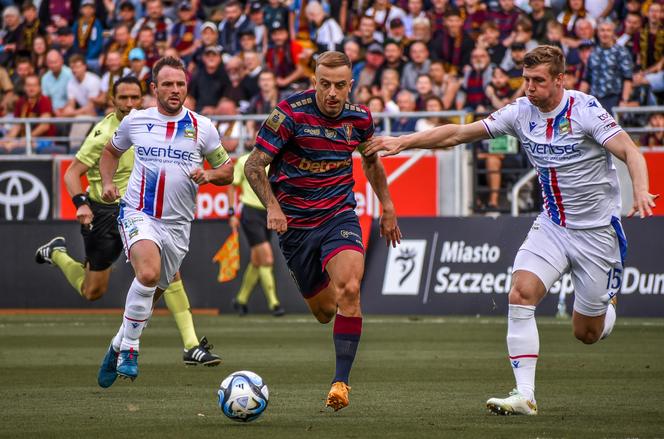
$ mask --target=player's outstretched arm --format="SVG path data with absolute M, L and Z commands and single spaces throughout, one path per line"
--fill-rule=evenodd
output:
M 626 163 L 632 182 L 634 204 L 628 215 L 630 217 L 637 213 L 642 218 L 653 215 L 652 208 L 655 207 L 655 201 L 659 196 L 659 194 L 655 195 L 649 193 L 649 186 L 648 171 L 645 159 L 643 155 L 626 132 L 621 131 L 606 142 L 605 148 L 621 160 Z
M 278 233 L 284 233 L 287 229 L 287 220 L 273 192 L 264 168 L 272 162 L 272 157 L 256 148 L 255 148 L 247 160 L 244 170 L 248 182 L 267 210 L 267 226 L 269 230 L 274 230 Z
M 387 180 L 384 168 L 380 160 L 374 153 L 373 155 L 363 157 L 362 163 L 364 172 L 373 190 L 376 194 L 381 203 L 383 210 L 380 221 L 380 235 L 385 238 L 388 247 L 391 243 L 394 248 L 399 243 L 402 235 L 398 226 L 395 208 L 389 192 Z
M 394 137 L 384 136 L 374 137 L 364 144 L 362 152 L 367 156 L 383 151 L 382 156 L 394 155 L 406 149 L 441 149 L 450 148 L 460 144 L 486 139 L 490 137 L 484 125 L 480 120 L 467 125 L 447 124 L 427 130 L 398 137 Z
M 123 153 L 114 147 L 110 141 L 109 141 L 102 152 L 99 164 L 100 175 L 102 182 L 102 199 L 107 202 L 111 203 L 118 199 L 120 196 L 119 190 L 113 182 L 113 178 L 117 170 L 120 158 Z

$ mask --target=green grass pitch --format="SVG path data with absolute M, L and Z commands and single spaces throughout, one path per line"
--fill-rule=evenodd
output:
M 0 316 L 0 438 L 168 438 L 172 437 L 249 438 L 532 438 L 631 438 L 664 437 L 664 320 L 620 319 L 610 339 L 588 347 L 573 339 L 570 323 L 542 317 L 538 319 L 541 342 L 537 390 L 539 417 L 499 417 L 489 414 L 484 405 L 487 397 L 507 395 L 514 382 L 506 356 L 504 318 L 417 318 L 372 316 L 365 318 L 363 337 L 351 378 L 351 406 L 335 414 L 321 409 L 335 367 L 330 325 L 320 325 L 310 316 L 289 316 L 279 319 L 266 316 L 234 317 L 194 316 L 199 337 L 205 334 L 225 360 L 219 368 L 186 367 L 182 364 L 180 338 L 170 316 L 155 317 L 143 334 L 139 378 L 133 383 L 119 379 L 111 389 L 100 389 L 95 382 L 98 365 L 120 320 L 120 316 Z M 262 376 L 270 388 L 270 403 L 264 416 L 252 424 L 239 424 L 226 419 L 216 405 L 216 390 L 221 380 L 230 372 L 243 369 L 253 370 Z

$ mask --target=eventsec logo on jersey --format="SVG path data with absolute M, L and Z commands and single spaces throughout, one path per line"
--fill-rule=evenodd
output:
M 186 151 L 174 148 L 170 144 L 167 148 L 154 146 L 146 147 L 137 145 L 135 148 L 136 153 L 142 158 L 151 159 L 165 159 L 178 160 L 192 162 L 196 160 L 193 152 L 189 151 Z

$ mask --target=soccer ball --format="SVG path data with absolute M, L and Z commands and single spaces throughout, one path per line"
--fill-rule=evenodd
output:
M 250 371 L 238 371 L 232 373 L 223 380 L 218 391 L 218 405 L 222 411 L 229 419 L 240 422 L 248 422 L 257 419 L 267 409 L 269 394 L 268 388 L 260 376 Z

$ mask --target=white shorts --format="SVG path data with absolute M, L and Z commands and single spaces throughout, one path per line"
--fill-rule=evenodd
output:
M 130 260 L 131 246 L 139 240 L 151 240 L 159 247 L 161 254 L 161 270 L 158 288 L 165 290 L 172 281 L 188 251 L 191 223 L 168 223 L 152 217 L 143 212 L 123 207 L 118 219 L 120 233 L 124 246 L 126 258 Z
M 613 217 L 611 225 L 592 229 L 570 229 L 561 227 L 555 224 L 545 215 L 540 215 L 534 222 L 515 259 L 513 271 L 522 270 L 532 272 L 540 278 L 548 291 L 563 274 L 570 271 L 575 293 L 574 310 L 585 316 L 599 316 L 605 313 L 610 299 L 619 292 L 622 281 L 624 258 L 628 247 L 619 218 Z

